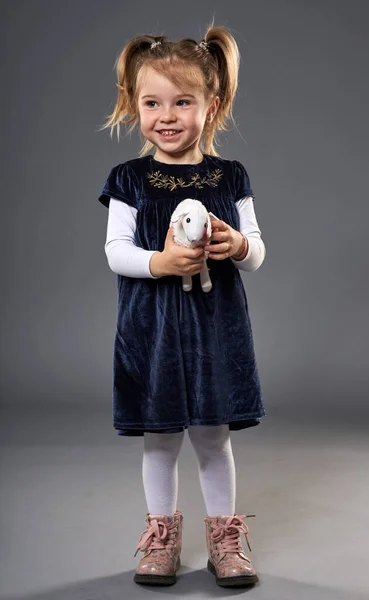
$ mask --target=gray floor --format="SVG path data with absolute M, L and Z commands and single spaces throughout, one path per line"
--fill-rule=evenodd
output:
M 351 424 L 347 427 L 330 424 L 319 428 L 271 416 L 258 428 L 232 434 L 238 477 L 237 512 L 256 514 L 256 518 L 248 519 L 252 551 L 251 556 L 260 576 L 260 585 L 249 590 L 228 591 L 216 586 L 213 576 L 205 570 L 204 508 L 198 482 L 195 456 L 186 435 L 179 463 L 179 507 L 184 513 L 184 544 L 181 570 L 177 584 L 169 588 L 141 587 L 132 582 L 135 567 L 141 555 L 133 556 L 140 533 L 144 530 L 145 505 L 141 479 L 141 439 L 118 438 L 111 427 L 109 409 L 92 407 L 89 417 L 74 406 L 40 410 L 30 406 L 1 409 L 1 599 L 54 600 L 114 600 L 155 597 L 218 598 L 246 594 L 249 599 L 272 600 L 355 600 L 369 597 L 369 447 L 366 427 Z

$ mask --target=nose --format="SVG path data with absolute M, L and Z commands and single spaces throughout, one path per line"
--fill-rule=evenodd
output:
M 176 116 L 175 113 L 171 112 L 173 113 L 168 112 L 167 114 L 161 116 L 160 121 L 165 123 L 169 122 L 174 121 L 176 120 Z

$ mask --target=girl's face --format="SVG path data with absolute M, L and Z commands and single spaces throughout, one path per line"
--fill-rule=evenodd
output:
M 218 96 L 209 106 L 206 102 L 203 92 L 196 87 L 180 90 L 168 79 L 150 67 L 146 67 L 144 71 L 144 77 L 140 78 L 141 70 L 139 74 L 138 89 L 138 109 L 141 133 L 156 147 L 155 157 L 158 161 L 170 163 L 192 163 L 201 162 L 202 154 L 199 148 L 199 143 L 206 119 L 211 121 L 214 117 L 219 104 Z

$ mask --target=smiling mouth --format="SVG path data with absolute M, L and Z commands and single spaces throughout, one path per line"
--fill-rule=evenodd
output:
M 167 136 L 176 135 L 176 134 L 181 132 L 181 130 L 177 130 L 171 129 L 173 130 L 158 130 L 158 133 L 161 135 Z

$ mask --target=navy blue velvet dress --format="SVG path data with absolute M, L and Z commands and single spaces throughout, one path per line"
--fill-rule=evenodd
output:
M 213 288 L 208 294 L 201 289 L 199 273 L 192 277 L 193 284 L 191 292 L 182 291 L 182 276 L 164 276 L 156 279 L 132 277 L 117 275 L 118 311 L 113 356 L 113 425 L 119 435 L 140 436 L 146 431 L 163 432 L 179 432 L 191 425 L 209 425 L 228 424 L 231 431 L 258 425 L 265 414 L 256 360 L 247 299 L 240 273 L 230 258 L 218 261 L 209 258 L 207 262 Z M 148 250 L 163 251 L 172 213 L 180 201 L 188 197 L 200 200 L 206 209 L 239 231 L 239 215 L 234 202 L 253 193 L 247 172 L 241 163 L 205 154 L 200 164 L 168 164 L 156 161 L 151 154 L 114 166 L 107 178 L 98 200 L 108 208 L 110 196 L 137 209 L 136 245 Z

